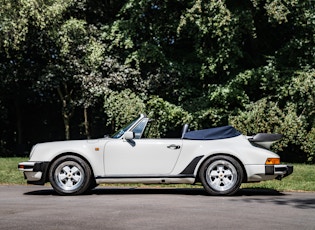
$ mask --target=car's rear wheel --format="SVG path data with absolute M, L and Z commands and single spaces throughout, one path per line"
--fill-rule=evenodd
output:
M 233 158 L 228 156 L 222 156 L 217 156 L 210 158 L 203 163 L 199 172 L 199 176 L 202 183 L 205 189 L 209 194 L 214 195 L 232 195 L 238 191 L 241 184 L 243 180 L 244 173 L 240 163 Z
M 90 188 L 91 182 L 92 173 L 89 165 L 85 161 L 80 158 L 76 156 L 72 156 L 64 156 L 59 158 L 55 161 L 52 164 L 49 171 L 49 179 L 52 186 L 57 193 L 61 195 L 78 195 L 83 193 Z

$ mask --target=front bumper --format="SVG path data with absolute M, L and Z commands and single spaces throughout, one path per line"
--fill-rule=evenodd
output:
M 49 162 L 33 162 L 30 161 L 26 162 L 22 162 L 18 164 L 18 169 L 24 173 L 24 177 L 27 181 L 28 184 L 32 184 L 41 185 L 45 184 L 47 176 L 47 171 L 49 166 Z

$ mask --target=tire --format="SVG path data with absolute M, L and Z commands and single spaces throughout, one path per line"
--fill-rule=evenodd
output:
M 98 186 L 100 184 L 97 184 L 94 178 L 91 178 L 91 182 L 89 188 L 87 189 L 92 190 Z
M 49 180 L 52 186 L 57 193 L 61 195 L 78 195 L 83 193 L 90 188 L 91 183 L 92 173 L 90 166 L 86 162 L 80 158 L 76 156 L 69 155 L 65 156 L 59 158 L 55 161 L 52 164 L 49 171 Z
M 204 162 L 200 169 L 199 174 L 200 179 L 204 187 L 208 194 L 213 195 L 233 195 L 238 191 L 243 180 L 244 174 L 243 170 L 239 162 L 233 158 L 228 156 L 222 156 L 217 156 L 210 158 Z

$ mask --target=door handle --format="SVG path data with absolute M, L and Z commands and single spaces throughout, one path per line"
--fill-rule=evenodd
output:
M 178 145 L 173 144 L 166 147 L 174 150 L 181 148 L 180 147 L 179 145 Z

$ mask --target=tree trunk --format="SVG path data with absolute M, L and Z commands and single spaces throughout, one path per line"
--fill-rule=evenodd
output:
M 66 140 L 69 140 L 70 138 L 70 119 L 73 113 L 73 109 L 71 105 L 71 92 L 68 92 L 67 86 L 68 85 L 64 84 L 65 96 L 62 92 L 61 88 L 59 87 L 58 86 L 57 91 L 62 103 L 62 115 L 64 123 L 65 131 L 65 136 Z
M 70 138 L 70 118 L 68 114 L 63 110 L 63 118 L 65 129 L 65 136 L 66 140 L 69 140 Z
M 89 130 L 88 114 L 87 107 L 84 107 L 84 120 L 85 134 L 87 138 L 88 139 L 90 139 L 91 138 Z
M 25 149 L 25 145 L 23 142 L 23 128 L 22 119 L 21 104 L 18 98 L 16 98 L 14 102 L 16 118 L 16 145 L 15 154 L 18 156 L 23 156 Z
M 19 100 L 17 97 L 14 102 L 16 115 L 16 128 L 17 132 L 16 139 L 17 144 L 20 145 L 22 144 L 22 118 L 20 105 Z

